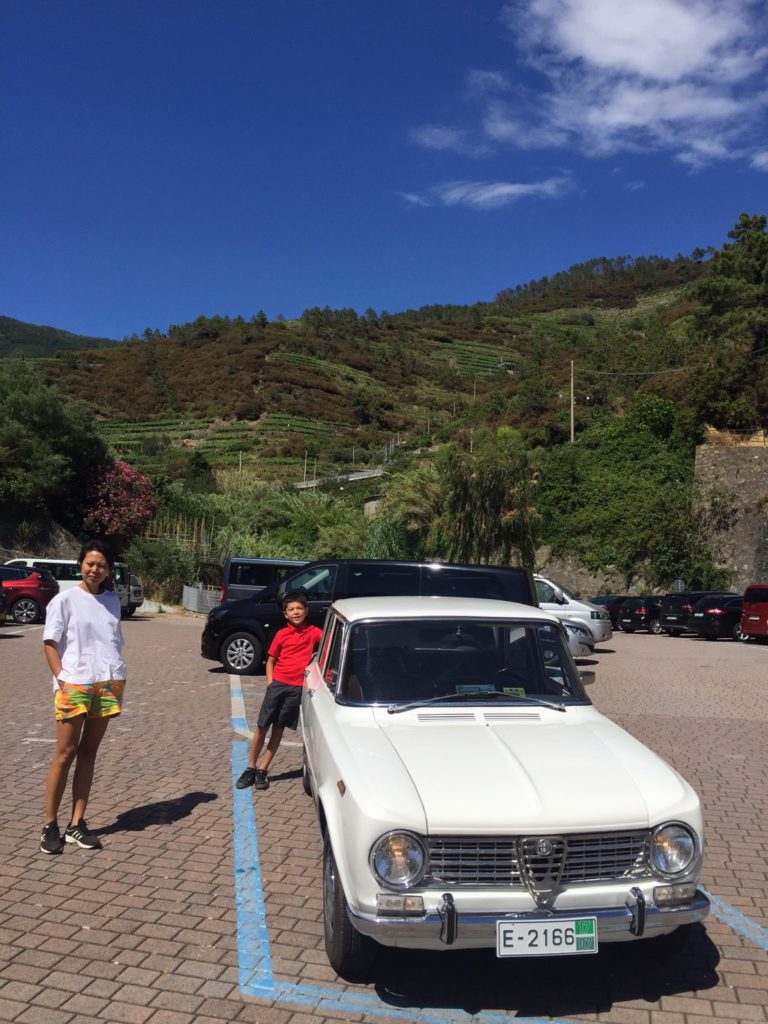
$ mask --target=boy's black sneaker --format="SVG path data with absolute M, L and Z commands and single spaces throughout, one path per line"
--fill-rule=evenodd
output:
M 64 844 L 62 840 L 57 822 L 53 821 L 44 825 L 42 829 L 40 844 L 40 851 L 46 854 L 60 854 L 63 850 Z
M 239 789 L 245 789 L 253 785 L 256 777 L 256 770 L 247 766 L 236 781 L 236 787 Z
M 64 836 L 65 842 L 76 844 L 81 848 L 91 850 L 97 850 L 103 847 L 98 837 L 88 829 L 87 823 L 81 818 L 79 822 L 75 824 L 70 824 L 65 831 Z
M 256 769 L 255 776 L 254 788 L 258 790 L 264 790 L 268 789 L 270 784 L 268 779 L 266 770 Z

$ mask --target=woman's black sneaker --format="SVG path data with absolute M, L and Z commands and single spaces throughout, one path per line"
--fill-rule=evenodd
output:
M 79 822 L 68 826 L 64 834 L 64 842 L 76 844 L 82 849 L 96 850 L 101 849 L 102 845 L 98 837 L 88 829 L 87 823 L 81 818 Z
M 60 854 L 63 850 L 64 845 L 60 834 L 57 822 L 53 821 L 44 825 L 42 829 L 40 844 L 40 851 L 46 854 Z
M 236 782 L 236 788 L 241 789 L 248 788 L 254 784 L 256 773 L 255 769 L 247 767 L 240 775 Z

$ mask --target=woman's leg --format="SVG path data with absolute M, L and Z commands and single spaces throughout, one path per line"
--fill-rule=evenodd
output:
M 56 722 L 56 746 L 46 781 L 45 794 L 45 824 L 49 823 L 57 819 L 58 811 L 66 785 L 70 767 L 77 753 L 78 746 L 85 721 L 85 715 L 81 714 L 74 717 Z
M 99 747 L 107 728 L 111 716 L 102 718 L 90 718 L 86 720 L 77 750 L 77 757 L 72 787 L 73 806 L 71 824 L 77 824 L 84 816 L 93 778 L 96 757 Z

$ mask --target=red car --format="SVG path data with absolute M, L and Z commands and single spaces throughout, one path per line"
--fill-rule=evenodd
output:
M 9 615 L 18 624 L 29 624 L 43 619 L 44 611 L 49 602 L 59 591 L 59 584 L 50 573 L 45 570 L 11 567 L 0 564 L 0 584 L 3 589 Z
M 764 642 L 768 640 L 768 583 L 755 583 L 748 586 L 743 597 L 743 606 L 741 620 L 741 638 L 745 640 L 758 639 Z

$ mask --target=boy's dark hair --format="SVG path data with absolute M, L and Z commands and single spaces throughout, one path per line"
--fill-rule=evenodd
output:
M 308 603 L 306 595 L 303 591 L 292 591 L 284 594 L 282 601 L 282 608 L 284 612 L 289 603 L 300 603 L 305 609 L 308 608 Z
M 111 548 L 105 541 L 97 538 L 93 538 L 84 542 L 82 546 L 77 560 L 78 565 L 82 565 L 88 551 L 96 551 L 103 555 L 108 564 L 110 571 L 114 569 L 115 558 Z

